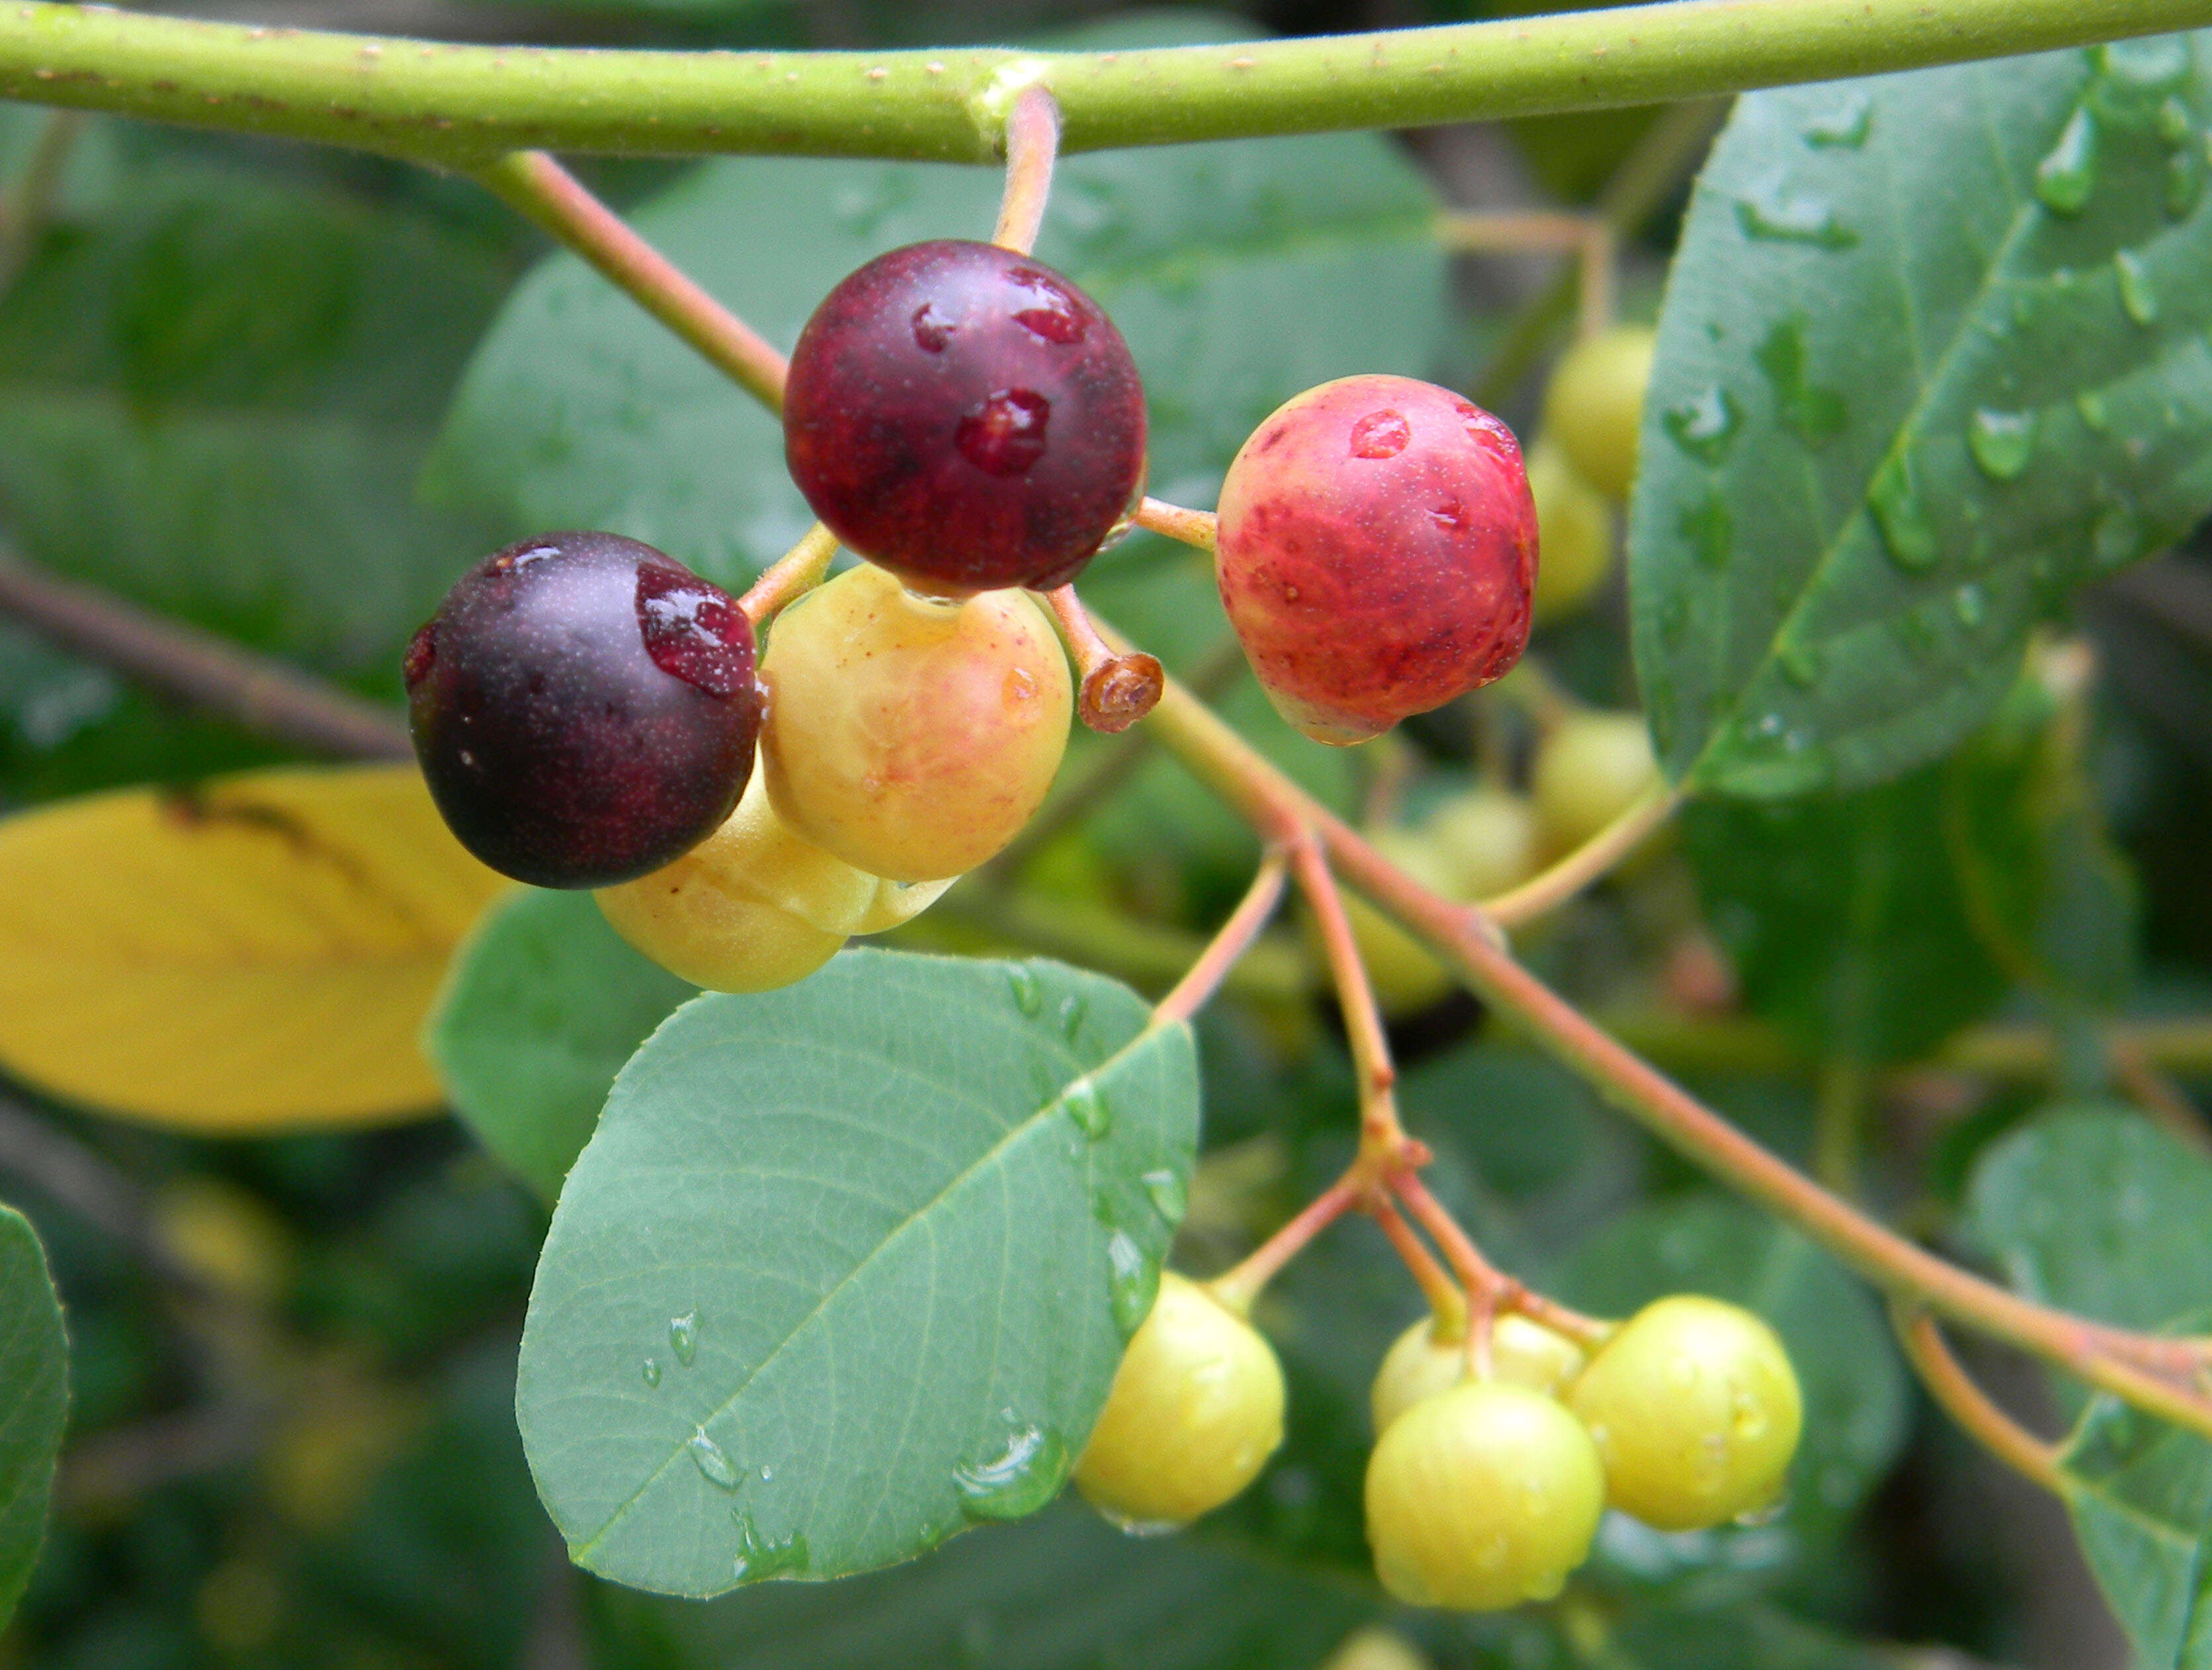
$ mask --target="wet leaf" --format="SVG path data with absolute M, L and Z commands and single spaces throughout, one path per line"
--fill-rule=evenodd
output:
M 67 1346 L 60 1307 L 38 1237 L 21 1213 L 0 1205 L 0 1627 L 4 1627 L 23 1593 L 44 1538 L 55 1466 L 65 1423 L 69 1397 Z

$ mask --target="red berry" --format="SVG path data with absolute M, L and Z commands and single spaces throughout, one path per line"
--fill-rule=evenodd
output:
M 486 559 L 463 576 L 410 646 L 404 663 L 416 749 L 435 802 L 462 844 L 495 870 L 548 887 L 603 887 L 665 866 L 714 831 L 733 808 L 750 774 L 760 714 L 751 624 L 732 598 L 647 545 L 604 533 L 557 533 L 520 543 Z
M 1103 310 L 1069 280 L 1030 257 L 992 245 L 949 239 L 903 247 L 867 263 L 830 291 L 802 332 L 792 358 L 784 411 L 789 472 L 818 517 L 846 544 L 921 590 L 950 595 L 1017 586 L 1048 590 L 1073 578 L 1129 509 L 1143 482 L 1146 422 L 1140 380 L 1121 336 Z
M 1284 717 L 1317 741 L 1354 744 L 1500 676 L 1519 658 L 1528 632 L 1537 547 L 1535 515 L 1516 439 L 1503 423 L 1448 389 L 1398 376 L 1362 375 L 1326 383 L 1288 401 L 1254 431 L 1230 467 L 1219 499 L 1217 575 L 1225 609 L 1264 687 Z

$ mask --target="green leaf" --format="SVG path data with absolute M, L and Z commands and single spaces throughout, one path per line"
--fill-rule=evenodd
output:
M 1709 917 L 1734 957 L 1749 1007 L 1788 1030 L 1806 1050 L 1870 1063 L 1913 1057 L 1994 1005 L 2009 984 L 1978 936 L 1945 838 L 1946 775 L 1940 764 L 1874 789 L 1766 804 L 1719 801 L 1691 804 L 1683 814 L 1685 833 Z
M 1229 1551 L 1197 1539 L 1133 1539 L 1114 1532 L 1085 1510 L 1065 1507 L 1018 1527 L 994 1528 L 950 1548 L 929 1561 L 833 1587 L 786 1585 L 732 1597 L 708 1606 L 680 1606 L 607 1591 L 599 1609 L 601 1641 L 659 1637 L 667 1662 L 724 1670 L 1092 1670 L 1103 1663 L 1142 1664 L 1148 1670 L 1310 1670 L 1376 1609 L 1375 1601 L 1352 1587 L 1308 1577 L 1280 1563 Z
M 1050 1499 L 1097 1414 L 1126 1339 L 1148 1309 L 1191 1164 L 1198 1120 L 1195 1057 L 1186 1026 L 1152 1027 L 1142 1000 L 1115 983 L 1054 964 L 971 961 L 854 949 L 799 984 L 757 997 L 705 997 L 677 1011 L 623 1070 L 563 1191 L 540 1261 L 520 1357 L 518 1413 L 539 1490 L 580 1565 L 632 1586 L 696 1597 L 770 1576 L 842 1576 L 910 1558 L 979 1519 L 1017 1517 Z
M 0 1206 L 0 1626 L 4 1626 L 20 1600 L 43 1541 L 52 1481 L 68 1409 L 67 1346 L 60 1307 L 40 1242 L 28 1221 L 9 1207 Z
M 1785 1530 L 1806 1520 L 1838 1520 L 1856 1509 L 1887 1470 L 1904 1441 L 1906 1413 L 1905 1375 L 1878 1308 L 1863 1287 L 1811 1243 L 1750 1207 L 1717 1197 L 1697 1195 L 1644 1208 L 1589 1238 L 1560 1273 L 1556 1285 L 1563 1299 L 1601 1314 L 1627 1316 L 1650 1301 L 1674 1292 L 1697 1292 L 1743 1305 L 1765 1318 L 1782 1336 L 1803 1389 L 1805 1431 L 1790 1476 L 1790 1510 L 1780 1524 Z M 1680 1541 L 1646 1533 L 1641 1540 Z
M 488 911 L 456 960 L 425 1033 L 425 1045 L 456 1112 L 486 1147 L 550 1203 L 590 1136 L 618 1070 L 656 1027 L 696 990 L 630 948 L 615 933 L 588 894 L 527 889 Z
M 1741 100 L 1698 185 L 1669 284 L 1643 431 L 1631 538 L 1636 663 L 1668 777 L 1701 788 L 1762 798 L 1876 783 L 1946 750 L 1994 706 L 2009 683 L 2028 633 L 2075 586 L 2170 542 L 2212 508 L 2212 224 L 2203 131 L 2212 99 L 2199 67 L 2202 38 L 2170 39 L 1752 94 Z
M 1893 1670 L 1903 1660 L 1894 1649 L 1850 1641 L 1804 1623 L 1771 1606 L 1735 1604 L 1717 1608 L 1654 1611 L 1632 1615 L 1605 1643 L 1607 1670 Z
M 2106 1397 L 2096 1399 L 2061 1458 L 2068 1478 L 2067 1501 L 2085 1557 L 2146 1670 L 2204 1670 L 2212 1666 L 2212 1444 Z
M 1435 203 L 1417 173 L 1385 140 L 1357 133 L 1076 155 L 1061 163 L 1038 253 L 1073 277 L 1109 308 L 1147 381 L 1152 490 L 1184 503 L 1209 503 L 1231 455 L 1272 407 L 1312 383 L 1362 370 L 1424 372 L 1437 356 L 1445 329 L 1444 259 L 1429 229 Z M 440 494 L 487 508 L 514 527 L 604 526 L 653 543 L 726 583 L 740 583 L 786 549 L 811 520 L 785 473 L 779 424 L 577 258 L 550 259 L 520 286 L 472 363 L 451 414 L 432 476 Z M 928 238 L 988 236 L 1000 183 L 990 170 L 810 160 L 735 159 L 703 165 L 633 214 L 640 231 L 769 340 L 787 350 L 823 295 L 850 271 L 888 248 Z M 1160 625 L 1165 659 L 1220 629 L 1212 605 L 1194 619 L 1127 623 L 1143 637 Z

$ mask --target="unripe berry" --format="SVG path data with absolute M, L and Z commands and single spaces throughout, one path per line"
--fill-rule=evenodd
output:
M 1577 474 L 1558 444 L 1546 436 L 1526 454 L 1528 478 L 1540 529 L 1541 556 L 1534 596 L 1534 619 L 1539 625 L 1571 613 L 1587 603 L 1611 574 L 1614 549 L 1612 508 L 1601 494 Z
M 1660 1299 L 1637 1313 L 1602 1346 L 1568 1393 L 1570 1405 L 1588 1427 L 1605 1464 L 1609 1502 L 1657 1529 L 1676 1531 L 1709 1527 L 1768 1506 L 1778 1496 L 1800 1435 L 1802 1411 L 1799 1385 L 1781 1340 L 1763 1320 L 1738 1307 L 1702 1296 L 1682 1295 Z
M 1656 333 L 1648 326 L 1623 325 L 1580 340 L 1560 359 L 1546 393 L 1543 423 L 1545 434 L 1555 438 L 1575 471 L 1615 503 L 1626 500 L 1635 481 L 1642 409 L 1654 362 Z
M 1567 1574 L 1585 1561 L 1604 1505 L 1605 1477 L 1589 1434 L 1556 1400 L 1540 1393 L 1495 1381 L 1469 1381 L 1413 1405 L 1384 1430 L 1370 1459 L 1365 1485 L 1367 1533 L 1382 1585 L 1398 1599 L 1417 1605 L 1489 1612 L 1558 1594 Z
M 861 266 L 830 291 L 801 332 L 791 360 L 784 411 L 788 469 L 815 512 L 842 541 L 922 589 L 951 596 L 1018 585 L 1046 590 L 1071 580 L 1130 509 L 1142 486 L 1146 421 L 1139 376 L 1121 336 L 1101 308 L 1070 281 L 1029 256 L 984 243 L 943 239 L 896 249 Z
M 1425 820 L 1425 832 L 1439 857 L 1448 880 L 1447 896 L 1466 902 L 1480 901 L 1509 891 L 1531 877 L 1539 867 L 1541 840 L 1534 808 L 1527 796 L 1485 786 L 1455 795 L 1436 805 Z
M 1392 1630 L 1372 1625 L 1361 1628 L 1342 1642 L 1321 1670 L 1434 1670 L 1430 1660 L 1411 1641 Z
M 1347 919 L 1377 1000 L 1386 1015 L 1395 1019 L 1419 1012 L 1443 999 L 1455 986 L 1453 976 L 1424 947 L 1364 899 L 1346 891 L 1342 896 Z M 1422 832 L 1397 827 L 1369 832 L 1367 839 L 1383 856 L 1425 887 L 1451 896 L 1455 871 L 1435 839 Z M 1325 951 L 1310 917 L 1307 917 L 1309 949 L 1317 963 L 1325 962 Z
M 712 832 L 733 808 L 751 771 L 759 714 L 751 623 L 731 597 L 653 547 L 607 533 L 556 533 L 509 546 L 464 574 L 410 644 L 404 664 L 415 748 L 434 799 L 459 839 L 489 867 L 528 883 L 548 887 L 594 887 L 622 881 L 665 865 Z
M 1432 1315 L 1409 1326 L 1386 1353 L 1371 1388 L 1370 1403 L 1376 1432 L 1381 1433 L 1415 1403 L 1449 1389 L 1468 1379 L 1468 1359 L 1464 1337 L 1449 1337 Z M 1555 1395 L 1580 1371 L 1586 1359 L 1582 1349 L 1572 1341 L 1515 1312 L 1494 1317 L 1491 1343 L 1491 1380 Z
M 1448 389 L 1398 376 L 1366 375 L 1331 381 L 1295 397 L 1261 424 L 1231 463 L 1218 498 L 1217 576 L 1224 607 L 1263 688 L 1286 720 L 1316 741 L 1354 744 L 1503 675 L 1527 641 L 1537 547 L 1535 517 L 1516 441 L 1504 424 Z
M 1222 1304 L 1206 1289 L 1171 1271 L 1164 1271 L 1155 1306 L 1132 1338 L 1115 1377 L 1107 1402 L 1073 1472 L 1080 1493 L 1110 1518 L 1129 1527 L 1165 1527 L 1186 1523 L 1231 1500 L 1249 1484 L 1282 1441 L 1285 1385 L 1273 1350 L 1247 1320 Z
M 913 883 L 957 876 L 994 856 L 1027 823 L 1044 798 L 1066 745 L 1073 705 L 1067 661 L 1042 609 L 1020 591 L 987 592 L 955 604 L 914 596 L 884 570 L 862 564 L 793 604 L 776 619 L 761 670 L 769 706 L 762 734 L 763 765 L 776 812 L 799 836 L 869 874 Z
M 1530 775 L 1533 799 L 1547 847 L 1554 853 L 1571 850 L 1598 833 L 1661 781 L 1643 717 L 1632 713 L 1587 712 L 1563 719 L 1546 735 L 1537 751 Z

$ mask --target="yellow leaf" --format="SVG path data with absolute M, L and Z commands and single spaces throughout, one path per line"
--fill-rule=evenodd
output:
M 0 820 L 0 1069 L 58 1096 L 154 1123 L 199 1131 L 239 1133 L 387 1121 L 434 1110 L 443 1099 L 416 1036 L 456 943 L 507 882 L 470 856 L 447 831 L 412 767 L 277 768 L 225 777 L 185 790 L 134 789 L 82 798 Z

